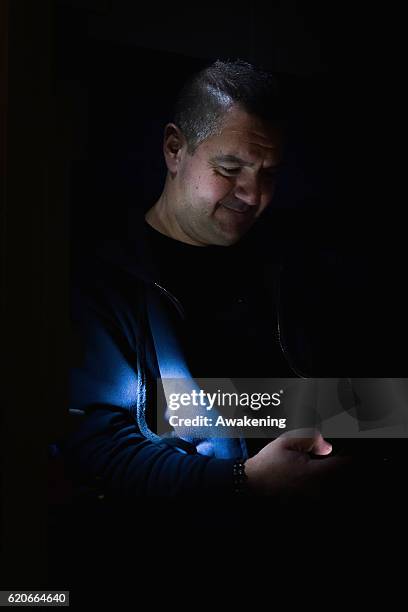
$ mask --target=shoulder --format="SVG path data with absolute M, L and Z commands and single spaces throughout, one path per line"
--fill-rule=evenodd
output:
M 119 243 L 115 244 L 109 244 L 105 243 L 98 248 L 75 248 L 72 253 L 70 280 L 70 295 L 71 319 L 78 321 L 85 321 L 88 325 L 95 321 L 102 323 L 105 328 L 119 328 L 127 333 L 134 332 L 135 328 L 140 326 L 140 319 L 142 315 L 144 302 L 143 297 L 146 280 L 138 275 L 135 265 L 126 265 L 126 261 L 123 255 L 123 245 Z

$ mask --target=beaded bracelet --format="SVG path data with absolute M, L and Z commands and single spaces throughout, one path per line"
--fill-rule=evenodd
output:
M 247 480 L 248 478 L 245 471 L 245 465 L 244 460 L 240 459 L 234 462 L 233 469 L 233 481 L 234 493 L 241 495 L 245 495 L 248 493 L 247 486 Z

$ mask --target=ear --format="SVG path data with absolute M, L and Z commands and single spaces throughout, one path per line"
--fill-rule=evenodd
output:
M 174 123 L 170 123 L 166 125 L 164 132 L 163 151 L 168 171 L 173 175 L 177 172 L 182 155 L 186 146 L 186 140 L 180 129 Z

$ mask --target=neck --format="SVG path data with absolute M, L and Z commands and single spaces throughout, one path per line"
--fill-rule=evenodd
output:
M 177 222 L 175 215 L 171 213 L 175 207 L 171 204 L 175 200 L 167 193 L 166 186 L 163 192 L 157 202 L 149 209 L 145 215 L 145 220 L 152 228 L 169 237 L 184 243 L 196 246 L 204 246 L 204 245 L 194 241 L 184 232 Z
M 171 231 L 171 225 L 169 216 L 168 211 L 168 206 L 166 206 L 166 195 L 164 191 L 160 197 L 158 201 L 149 209 L 145 215 L 145 219 L 148 224 L 154 229 L 167 236 L 173 239 L 173 235 Z

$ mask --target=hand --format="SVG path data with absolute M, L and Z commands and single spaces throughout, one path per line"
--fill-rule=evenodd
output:
M 349 464 L 349 458 L 328 457 L 332 451 L 332 446 L 324 440 L 319 432 L 307 430 L 298 430 L 283 434 L 263 448 L 259 453 L 245 462 L 245 470 L 248 477 L 248 487 L 256 494 L 265 495 L 298 494 L 314 495 L 319 493 L 324 481 L 329 479 L 344 466 Z M 320 457 L 313 459 L 313 455 Z

